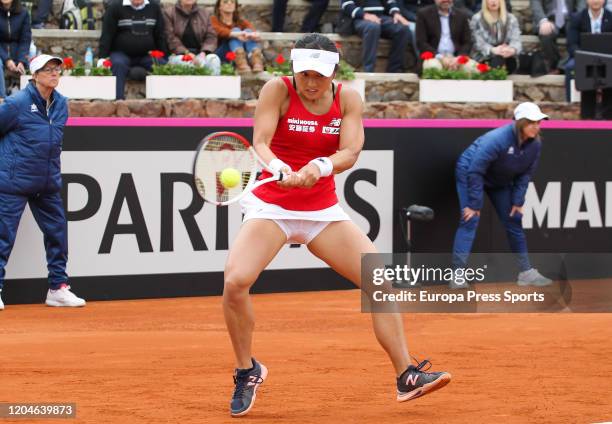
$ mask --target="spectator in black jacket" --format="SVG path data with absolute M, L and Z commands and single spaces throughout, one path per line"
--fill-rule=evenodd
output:
M 416 22 L 416 13 L 421 8 L 435 4 L 434 0 L 397 0 L 401 11 L 402 15 L 412 22 Z M 482 0 L 455 0 L 453 7 L 460 9 L 471 17 L 474 14 L 481 10 L 482 4 Z M 506 3 L 507 12 L 511 12 L 510 1 L 508 0 Z
M 612 12 L 604 8 L 605 0 L 586 0 L 587 4 L 587 8 L 572 15 L 569 23 L 569 27 L 567 33 L 567 42 L 569 58 L 565 66 L 566 96 L 569 102 L 571 99 L 571 90 L 570 85 L 573 78 L 575 67 L 575 62 L 574 55 L 576 50 L 580 49 L 580 33 L 597 33 L 612 32 Z
M 126 78 L 131 67 L 139 66 L 151 71 L 153 60 L 149 53 L 155 49 L 167 53 L 163 24 L 163 17 L 159 3 L 147 0 L 123 0 L 113 2 L 106 11 L 103 20 L 102 34 L 100 39 L 99 54 L 101 58 L 109 57 L 112 63 L 112 72 L 117 78 L 116 93 L 117 99 L 123 99 Z M 166 63 L 166 58 L 156 59 L 160 63 Z
M 328 6 L 330 0 L 310 0 L 311 6 L 302 23 L 300 31 L 304 33 L 311 33 L 316 32 L 321 18 Z M 272 23 L 272 32 L 284 32 L 284 28 L 285 18 L 287 14 L 287 6 L 288 0 L 273 0 Z
M 30 18 L 28 12 L 21 5 L 20 0 L 0 0 L 0 98 L 6 97 L 6 92 L 4 71 L 5 67 L 10 72 L 18 74 L 24 74 L 28 61 L 28 53 L 32 37 L 30 25 Z
M 417 14 L 416 37 L 418 47 L 421 53 L 430 52 L 436 58 L 429 63 L 439 63 L 444 69 L 458 69 L 461 64 L 457 61 L 458 56 L 469 56 L 472 48 L 472 39 L 468 14 L 459 9 L 453 7 L 453 0 L 435 0 L 436 4 L 420 9 Z
M 351 18 L 354 30 L 363 40 L 363 68 L 365 72 L 374 72 L 379 38 L 391 39 L 391 47 L 388 58 L 387 72 L 403 72 L 406 50 L 412 36 L 407 19 L 402 16 L 396 0 L 365 0 L 361 1 L 341 0 L 341 7 L 344 14 Z

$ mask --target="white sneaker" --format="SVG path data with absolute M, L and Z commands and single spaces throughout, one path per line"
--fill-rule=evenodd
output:
M 46 305 L 50 306 L 59 307 L 80 307 L 85 306 L 86 303 L 85 300 L 78 297 L 70 291 L 70 286 L 65 286 L 57 290 L 49 289 L 47 294 L 46 301 Z
M 1 289 L 0 292 L 0 310 L 3 310 L 4 308 L 4 304 L 1 297 Z
M 545 277 L 540 274 L 534 267 L 528 270 L 520 273 L 519 272 L 517 284 L 520 286 L 547 286 L 551 284 L 552 280 Z

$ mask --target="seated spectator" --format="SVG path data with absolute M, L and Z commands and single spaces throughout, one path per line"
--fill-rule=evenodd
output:
M 416 13 L 421 8 L 435 4 L 434 0 L 397 0 L 401 11 L 402 15 L 412 22 L 416 22 Z M 481 0 L 455 0 L 453 7 L 460 9 L 471 17 L 475 13 L 480 11 L 482 4 Z M 507 5 L 507 11 L 512 11 L 509 7 L 510 3 L 508 0 Z
M 178 0 L 175 5 L 170 5 L 163 9 L 164 27 L 166 38 L 171 56 L 168 60 L 172 63 L 174 58 L 182 59 L 184 55 L 190 56 L 195 63 L 208 67 L 214 75 L 218 75 L 220 71 L 220 60 L 214 53 L 217 48 L 217 35 L 210 21 L 210 15 L 204 7 L 198 7 L 195 0 Z
M 570 85 L 573 78 L 575 67 L 574 53 L 580 49 L 580 33 L 595 33 L 612 32 L 612 12 L 604 8 L 604 0 L 586 0 L 588 6 L 585 10 L 576 13 L 571 17 L 567 34 L 567 42 L 569 58 L 565 66 L 566 94 L 567 100 L 571 101 L 571 89 Z
M 14 74 L 24 74 L 28 61 L 27 57 L 32 37 L 30 25 L 30 18 L 28 12 L 22 6 L 19 0 L 1 0 L 0 15 L 0 98 L 6 98 L 6 90 L 4 69 Z
M 515 72 L 518 66 L 517 56 L 521 53 L 522 45 L 520 38 L 521 34 L 518 21 L 514 15 L 507 13 L 504 0 L 484 0 L 481 11 L 475 14 L 470 21 L 470 26 L 474 43 L 472 56 L 476 61 L 488 63 L 492 67 L 500 67 L 505 66 L 509 74 Z
M 472 46 L 472 39 L 468 15 L 461 10 L 453 7 L 453 0 L 435 0 L 435 5 L 430 6 L 420 9 L 417 13 L 416 38 L 418 47 L 421 53 L 429 52 L 434 55 L 436 60 L 427 60 L 428 65 L 454 70 L 458 69 L 462 64 L 456 59 L 460 56 L 469 56 Z M 464 65 L 471 66 L 469 63 Z
M 317 32 L 318 27 L 321 19 L 324 13 L 328 9 L 329 0 L 311 0 L 311 6 L 302 23 L 300 31 L 303 33 L 312 33 Z
M 434 0 L 397 0 L 398 7 L 400 8 L 400 12 L 408 21 L 416 23 L 416 15 L 418 10 L 424 7 L 429 6 L 434 4 Z
M 543 56 L 550 73 L 559 74 L 558 68 L 560 57 L 559 49 L 557 43 L 558 36 L 565 31 L 567 17 L 573 13 L 585 9 L 585 0 L 530 0 L 530 5 L 532 10 L 534 30 L 539 37 Z
M 38 0 L 36 9 L 32 16 L 32 20 L 31 25 L 32 29 L 44 29 L 53 5 L 53 0 Z
M 261 38 L 260 35 L 249 21 L 241 17 L 238 9 L 239 7 L 237 0 L 217 0 L 214 9 L 214 14 L 211 18 L 211 22 L 218 36 L 218 42 L 217 55 L 224 61 L 226 61 L 226 54 L 231 51 L 235 53 L 235 64 L 237 72 L 241 74 L 252 72 L 262 72 L 264 69 L 264 61 L 261 46 L 259 42 Z
M 272 21 L 272 25 L 271 32 L 284 32 L 284 25 L 287 7 L 288 0 L 273 0 Z
M 300 31 L 304 33 L 312 33 L 317 31 L 321 17 L 327 9 L 330 0 L 310 0 L 311 6 L 307 14 L 304 18 Z M 272 28 L 272 32 L 283 32 L 288 0 L 274 0 L 273 5 Z
M 352 19 L 353 29 L 363 40 L 362 56 L 363 68 L 365 72 L 374 72 L 379 38 L 391 39 L 391 47 L 388 58 L 387 72 L 403 72 L 405 55 L 412 36 L 407 19 L 402 16 L 395 0 L 367 0 L 356 2 L 352 0 L 341 0 L 342 12 Z
M 476 13 L 480 11 L 482 7 L 482 0 L 475 0 L 473 6 L 471 8 L 474 13 Z M 506 8 L 507 12 L 511 13 L 512 11 L 512 7 L 511 2 L 512 1 L 508 0 L 506 2 Z
M 140 67 L 150 71 L 154 60 L 149 56 L 149 52 L 156 50 L 167 52 L 164 34 L 162 13 L 159 3 L 147 0 L 123 0 L 111 3 L 104 14 L 102 31 L 99 48 L 99 57 L 104 58 L 109 58 L 112 63 L 112 73 L 117 77 L 116 88 L 117 99 L 124 99 L 125 82 L 131 67 Z M 157 63 L 165 63 L 166 59 L 160 58 Z

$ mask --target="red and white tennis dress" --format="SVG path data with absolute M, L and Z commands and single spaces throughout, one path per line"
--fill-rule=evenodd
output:
M 268 183 L 258 188 L 242 199 L 241 204 L 245 216 L 244 221 L 256 218 L 273 219 L 287 235 L 288 243 L 302 243 L 307 244 L 331 222 L 350 219 L 338 203 L 333 175 L 321 177 L 312 188 L 302 188 L 284 189 L 275 183 Z M 293 171 L 297 171 L 317 157 L 329 157 L 339 150 L 340 130 L 342 119 L 340 104 L 340 93 L 343 85 L 338 85 L 333 102 L 328 112 L 322 115 L 313 114 L 306 109 L 298 95 L 289 77 L 281 77 L 287 87 L 290 98 L 288 110 L 280 119 L 271 142 L 270 148 L 277 157 L 290 166 Z M 264 170 L 261 179 L 272 175 Z

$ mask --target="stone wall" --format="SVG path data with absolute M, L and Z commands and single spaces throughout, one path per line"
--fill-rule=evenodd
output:
M 70 116 L 75 117 L 227 117 L 253 117 L 257 100 L 239 101 L 201 100 L 191 99 L 189 100 L 170 100 L 162 101 L 140 100 L 106 101 L 69 101 Z M 516 103 L 504 104 L 475 104 L 405 102 L 395 101 L 391 102 L 367 102 L 363 118 L 395 119 L 399 118 L 422 119 L 506 119 L 510 118 Z M 553 119 L 574 120 L 579 119 L 579 104 L 540 103 L 541 109 Z

